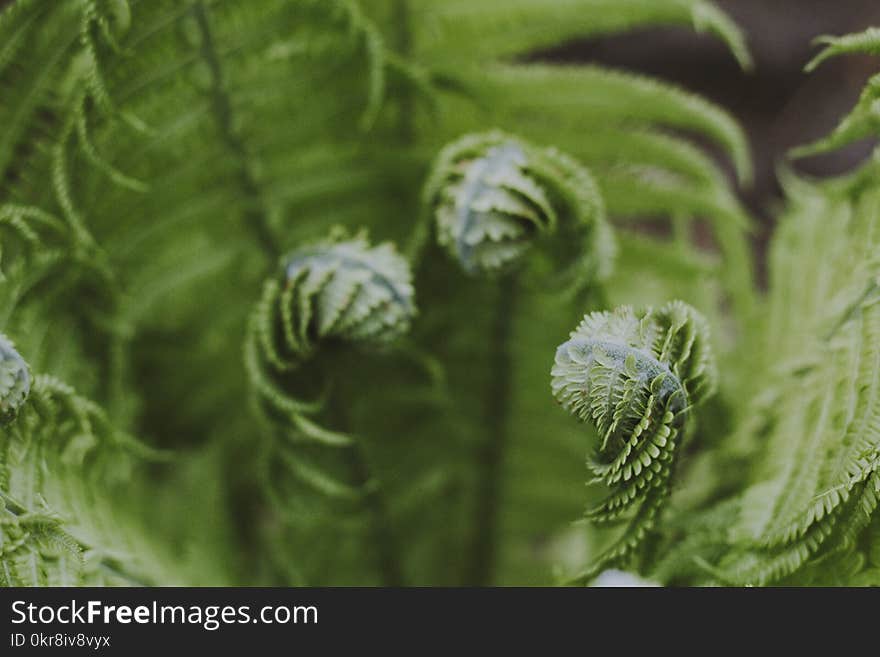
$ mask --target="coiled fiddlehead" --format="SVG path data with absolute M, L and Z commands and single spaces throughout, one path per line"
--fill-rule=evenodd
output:
M 315 516 L 318 502 L 352 504 L 369 512 L 380 559 L 380 566 L 386 584 L 399 585 L 401 577 L 381 488 L 371 472 L 361 442 L 353 436 L 323 427 L 312 417 L 321 411 L 324 403 L 304 402 L 293 394 L 298 379 L 313 379 L 300 367 L 317 354 L 318 347 L 336 341 L 378 348 L 391 344 L 407 331 L 416 311 L 409 265 L 389 242 L 372 248 L 363 234 L 350 238 L 339 231 L 326 240 L 300 249 L 283 258 L 281 276 L 266 281 L 262 297 L 251 318 L 245 349 L 247 371 L 261 408 L 271 419 L 276 439 L 269 453 L 266 476 L 267 491 L 279 507 L 294 521 Z M 296 495 L 283 494 L 274 482 L 273 468 L 282 467 L 285 490 L 295 489 Z
M 468 273 L 499 273 L 513 268 L 540 238 L 555 234 L 578 244 L 576 260 L 580 283 L 605 278 L 610 272 L 615 252 L 614 238 L 605 220 L 602 199 L 590 174 L 572 158 L 553 148 L 541 148 L 499 131 L 466 135 L 443 149 L 437 158 L 424 192 L 424 202 L 434 215 L 438 241 Z
M 548 283 L 578 297 L 585 291 L 593 292 L 610 273 L 617 246 L 605 218 L 602 198 L 590 173 L 574 159 L 553 148 L 542 148 L 500 131 L 465 135 L 447 146 L 438 154 L 423 192 L 423 205 L 436 229 L 437 240 L 467 274 L 478 276 L 496 276 L 499 280 L 494 308 L 488 359 L 493 378 L 488 390 L 484 423 L 490 429 L 476 456 L 480 464 L 479 487 L 472 526 L 474 563 L 467 568 L 466 580 L 476 586 L 491 582 L 497 530 L 496 519 L 501 487 L 501 464 L 508 439 L 507 419 L 511 395 L 511 324 L 517 309 L 517 290 L 523 268 L 540 279 L 541 288 L 547 289 Z
M 391 343 L 406 332 L 415 314 L 414 293 L 409 266 L 390 243 L 371 248 L 363 234 L 350 239 L 338 232 L 325 241 L 301 248 L 283 259 L 281 280 L 273 278 L 266 281 L 261 299 L 252 317 L 247 348 L 247 363 L 252 382 L 267 401 L 281 411 L 297 411 L 303 408 L 299 403 L 277 398 L 277 388 L 269 382 L 264 364 L 277 375 L 294 369 L 313 355 L 319 343 L 335 340 L 356 343 L 379 345 Z
M 636 310 L 626 305 L 611 312 L 598 312 L 587 315 L 568 340 L 558 348 L 552 373 L 552 390 L 555 397 L 571 414 L 596 426 L 600 442 L 588 465 L 597 482 L 603 482 L 610 490 L 609 496 L 585 515 L 597 525 L 627 519 L 630 523 L 618 542 L 575 579 L 586 582 L 607 567 L 624 564 L 653 526 L 669 491 L 673 468 L 689 409 L 713 393 L 717 381 L 706 322 L 698 312 L 683 302 L 674 301 L 657 310 L 650 308 Z
M 15 419 L 19 410 L 26 400 L 30 391 L 31 381 L 30 371 L 27 364 L 5 335 L 0 334 L 0 425 L 4 425 Z

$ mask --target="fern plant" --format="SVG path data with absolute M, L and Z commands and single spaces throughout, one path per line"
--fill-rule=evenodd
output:
M 569 40 L 668 24 L 720 38 L 743 69 L 752 67 L 745 39 L 731 20 L 707 0 L 253 0 L 12 0 L 0 12 L 0 577 L 3 584 L 459 585 L 638 582 L 666 584 L 877 584 L 880 571 L 880 386 L 879 157 L 835 180 L 809 181 L 782 167 L 788 201 L 770 248 L 767 291 L 756 285 L 748 216 L 725 169 L 747 186 L 752 176 L 748 145 L 740 127 L 725 110 L 670 84 L 604 67 L 542 64 L 533 53 Z M 792 154 L 808 156 L 880 133 L 877 77 L 833 134 Z M 839 54 L 878 51 L 877 29 L 827 40 L 810 69 Z M 692 239 L 697 226 L 708 228 L 712 246 Z
M 670 490 L 678 448 L 684 434 L 686 413 L 714 390 L 716 374 L 704 320 L 697 312 L 682 302 L 673 302 L 658 310 L 623 307 L 612 313 L 593 313 L 584 318 L 569 340 L 557 348 L 552 385 L 557 400 L 570 412 L 594 423 L 600 437 L 595 458 L 588 463 L 596 481 L 605 483 L 613 492 L 603 502 L 587 512 L 586 517 L 596 524 L 614 523 L 631 514 L 631 519 L 621 538 L 577 578 L 588 581 L 608 566 L 626 561 L 650 532 Z

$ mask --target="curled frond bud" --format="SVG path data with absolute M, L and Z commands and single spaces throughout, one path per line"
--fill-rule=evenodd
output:
M 502 132 L 494 131 L 489 133 L 467 135 L 445 147 L 438 156 L 425 190 L 424 201 L 435 217 L 438 240 L 468 273 L 493 273 L 511 269 L 540 238 L 548 235 L 566 233 L 581 243 L 579 256 L 590 261 L 591 276 L 601 278 L 607 275 L 615 251 L 613 238 L 605 221 L 601 197 L 591 175 L 573 159 L 553 149 L 540 148 Z
M 614 444 L 616 439 L 627 443 L 627 436 L 620 431 L 629 426 L 608 402 L 620 397 L 622 385 L 636 386 L 637 394 L 646 399 L 653 395 L 656 403 L 668 409 L 680 422 L 682 412 L 698 402 L 714 389 L 716 376 L 708 341 L 708 330 L 704 318 L 691 307 L 681 301 L 674 301 L 658 310 L 649 308 L 638 311 L 627 305 L 610 312 L 595 312 L 586 316 L 567 341 L 557 349 L 552 386 L 555 397 L 571 412 L 583 420 L 594 422 L 606 441 Z M 633 407 L 628 406 L 620 411 L 631 412 Z
M 283 286 L 278 296 L 278 312 L 282 321 L 285 346 L 292 354 L 305 355 L 317 340 L 336 338 L 352 342 L 389 343 L 407 332 L 415 312 L 414 293 L 409 265 L 390 242 L 371 248 L 364 235 L 350 239 L 333 239 L 300 249 L 285 258 Z
M 552 373 L 552 391 L 557 400 L 573 415 L 596 426 L 600 440 L 594 456 L 589 464 L 594 476 L 612 491 L 605 501 L 586 514 L 597 523 L 616 521 L 635 508 L 639 508 L 632 525 L 619 546 L 595 565 L 600 568 L 619 562 L 632 551 L 653 522 L 668 491 L 673 463 L 688 410 L 713 392 L 716 385 L 716 370 L 710 347 L 707 324 L 698 312 L 683 302 L 674 301 L 657 310 L 650 308 L 636 310 L 626 305 L 611 312 L 598 312 L 587 315 L 568 340 L 558 348 Z
M 319 343 L 333 340 L 372 345 L 389 344 L 407 332 L 415 314 L 414 291 L 409 265 L 390 242 L 372 248 L 364 235 L 351 237 L 335 232 L 329 239 L 302 247 L 282 259 L 282 276 L 270 278 L 265 284 L 262 297 L 251 317 L 245 354 L 249 375 L 262 397 L 299 420 L 306 408 L 279 390 L 271 381 L 266 366 L 277 374 L 291 370 L 310 357 Z
M 388 345 L 406 334 L 415 315 L 414 291 L 409 263 L 388 243 L 372 247 L 363 234 L 350 237 L 339 231 L 326 240 L 300 248 L 283 259 L 281 276 L 266 281 L 263 296 L 251 317 L 245 344 L 245 364 L 256 402 L 256 411 L 271 426 L 272 447 L 264 453 L 262 484 L 269 499 L 294 523 L 317 513 L 318 505 L 336 511 L 352 506 L 368 509 L 375 531 L 383 535 L 379 551 L 384 580 L 392 586 L 401 580 L 381 492 L 381 484 L 372 476 L 359 441 L 352 435 L 323 426 L 318 415 L 323 409 L 323 401 L 311 402 L 301 400 L 301 385 L 313 382 L 316 377 L 298 368 L 323 345 L 335 341 L 374 346 Z
M 31 375 L 27 364 L 5 335 L 0 334 L 0 425 L 9 423 L 16 418 L 19 410 L 25 402 L 29 394 L 31 385 Z

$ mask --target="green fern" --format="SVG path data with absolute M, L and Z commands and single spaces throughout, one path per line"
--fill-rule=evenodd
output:
M 154 542 L 142 513 L 117 494 L 131 485 L 131 468 L 138 460 L 166 458 L 115 429 L 101 408 L 52 376 L 37 375 L 27 400 L 3 441 L 3 469 L 0 473 L 2 488 L 2 566 L 0 570 L 4 584 L 19 586 L 97 584 L 148 584 L 197 582 L 195 572 L 181 568 L 167 547 Z M 28 382 L 26 366 L 17 355 L 10 359 L 18 366 L 19 379 Z M 95 496 L 95 490 L 106 491 L 105 496 Z
M 705 510 L 709 519 L 723 507 L 728 525 L 722 537 L 695 539 L 690 563 L 679 560 L 679 569 L 666 574 L 677 578 L 702 563 L 703 575 L 723 583 L 759 585 L 772 583 L 837 585 L 872 581 L 862 537 L 875 516 L 878 501 L 880 432 L 876 378 L 878 370 L 878 270 L 876 224 L 878 206 L 876 161 L 869 162 L 851 175 L 820 184 L 803 181 L 789 173 L 784 177 L 789 207 L 775 236 L 770 254 L 771 276 L 760 332 L 764 337 L 752 346 L 758 366 L 769 374 L 744 410 L 740 426 L 727 448 L 720 449 L 716 460 L 751 453 L 753 466 L 747 473 L 746 485 L 721 506 Z M 829 138 L 794 154 L 810 154 L 836 147 L 855 137 L 851 127 L 859 123 L 868 131 L 862 110 L 871 93 L 872 81 L 856 109 Z M 870 41 L 871 31 L 860 37 L 840 40 L 826 56 L 863 49 Z M 730 519 L 731 503 L 737 511 Z
M 328 404 L 303 402 L 290 393 L 296 376 L 312 379 L 314 373 L 303 374 L 302 369 L 313 360 L 319 347 L 332 347 L 334 341 L 377 346 L 390 343 L 406 332 L 415 312 L 409 265 L 388 244 L 371 249 L 364 236 L 348 239 L 341 233 L 326 241 L 303 247 L 284 258 L 283 283 L 271 278 L 265 285 L 262 297 L 252 315 L 245 347 L 245 363 L 259 409 L 266 413 L 274 440 L 266 455 L 264 482 L 268 497 L 279 506 L 294 527 L 311 524 L 313 517 L 321 515 L 320 506 L 353 506 L 356 514 L 363 509 L 370 515 L 371 537 L 380 543 L 379 565 L 385 585 L 402 584 L 398 553 L 390 529 L 381 481 L 372 474 L 367 455 L 357 437 L 322 427 L 309 417 Z M 344 402 L 337 406 L 336 416 L 344 416 Z M 276 468 L 280 467 L 284 480 L 276 483 Z
M 602 503 L 587 511 L 586 517 L 596 525 L 629 521 L 623 535 L 575 579 L 588 582 L 604 568 L 625 563 L 650 532 L 668 495 L 688 410 L 714 391 L 716 374 L 704 319 L 685 303 L 674 302 L 656 311 L 649 308 L 638 312 L 627 306 L 613 312 L 588 314 L 566 342 L 557 349 L 552 382 L 553 395 L 570 413 L 595 425 L 601 441 L 588 464 L 596 483 L 604 483 L 612 492 Z
M 745 39 L 728 17 L 706 0 L 253 0 L 14 0 L 0 11 L 0 327 L 0 568 L 3 584 L 535 584 L 623 565 L 653 583 L 877 583 L 878 359 L 880 352 L 877 157 L 846 177 L 819 183 L 784 175 L 788 204 L 772 244 L 767 294 L 754 284 L 748 213 L 738 200 L 717 150 L 746 185 L 753 174 L 746 137 L 730 114 L 685 90 L 629 72 L 541 63 L 540 48 L 637 28 L 670 25 L 714 34 L 745 70 L 751 65 Z M 795 154 L 815 153 L 878 134 L 876 78 L 853 111 L 829 137 Z M 556 393 L 586 424 L 559 413 L 546 391 L 548 360 L 585 312 L 590 319 L 559 354 Z M 828 41 L 811 68 L 833 55 L 876 51 L 876 29 Z M 597 445 L 591 468 L 606 484 L 587 489 L 590 522 L 569 524 L 583 507 L 583 452 Z M 605 390 L 619 418 L 585 411 L 578 400 Z M 706 225 L 717 248 L 699 247 L 691 237 L 697 224 Z

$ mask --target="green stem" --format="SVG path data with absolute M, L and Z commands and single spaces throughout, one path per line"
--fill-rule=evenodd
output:
M 402 60 L 406 60 L 412 53 L 414 46 L 411 25 L 410 7 L 407 0 L 392 0 L 393 43 L 397 54 Z M 431 237 L 433 215 L 428 207 L 420 207 L 416 222 L 408 238 L 404 251 L 404 255 L 412 265 L 416 265 L 421 261 L 422 255 Z M 416 141 L 416 130 L 414 120 L 415 103 L 412 89 L 405 85 L 398 91 L 397 102 L 398 111 L 397 122 L 398 136 L 402 144 L 411 145 Z
M 361 436 L 356 436 L 352 443 L 341 450 L 340 457 L 346 461 L 351 474 L 351 483 L 363 493 L 362 504 L 368 518 L 371 544 L 376 552 L 376 565 L 382 585 L 389 587 L 405 586 L 402 568 L 402 556 L 392 522 L 385 490 L 371 463 L 368 447 Z M 328 417 L 334 418 L 334 429 L 350 435 L 354 434 L 352 423 L 348 408 L 341 395 L 334 395 L 328 402 L 326 410 Z
M 512 366 L 510 351 L 512 339 L 512 320 L 515 309 L 517 280 L 511 276 L 499 281 L 498 292 L 489 340 L 489 365 L 492 376 L 486 398 L 485 415 L 486 439 L 479 449 L 476 507 L 473 519 L 470 559 L 465 576 L 468 585 L 487 586 L 493 582 L 498 545 L 498 516 L 501 503 L 504 456 L 508 441 Z
M 373 474 L 362 444 L 356 441 L 349 450 L 350 463 L 356 483 L 365 493 L 364 503 L 371 518 L 371 527 L 378 558 L 378 566 L 383 585 L 389 587 L 403 587 L 404 581 L 401 565 L 401 556 L 390 518 L 388 506 L 383 487 Z
M 201 36 L 201 54 L 211 73 L 211 95 L 213 112 L 219 128 L 222 141 L 238 163 L 239 185 L 246 199 L 244 219 L 262 249 L 270 259 L 275 260 L 279 256 L 278 241 L 274 236 L 268 223 L 261 190 L 254 174 L 247 149 L 241 136 L 235 127 L 231 100 L 227 91 L 222 67 L 215 43 L 206 5 L 200 0 L 193 4 L 192 12 Z
M 404 60 L 411 54 L 413 47 L 408 0 L 394 0 L 392 10 L 392 23 L 394 27 L 394 44 L 397 52 Z M 402 141 L 406 143 L 413 143 L 415 135 L 415 129 L 413 119 L 413 113 L 414 107 L 413 96 L 409 88 L 400 89 L 398 100 L 398 131 Z

